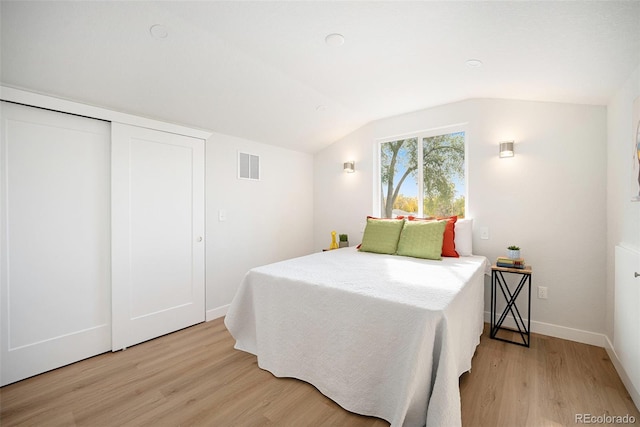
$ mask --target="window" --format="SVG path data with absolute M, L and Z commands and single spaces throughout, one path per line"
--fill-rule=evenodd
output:
M 453 128 L 449 133 L 436 132 L 410 135 L 402 139 L 386 140 L 379 143 L 380 177 L 380 216 L 390 218 L 400 215 L 431 216 L 440 217 L 454 215 L 464 217 L 466 188 L 465 181 L 465 131 Z

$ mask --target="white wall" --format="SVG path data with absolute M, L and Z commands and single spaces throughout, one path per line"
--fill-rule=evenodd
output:
M 311 253 L 313 249 L 313 156 L 223 134 L 213 134 L 206 142 L 206 224 L 207 232 L 206 274 L 207 318 L 210 319 L 224 314 L 246 272 L 253 267 Z M 260 155 L 261 181 L 242 180 L 237 178 L 237 151 Z M 221 209 L 226 211 L 227 221 L 220 222 L 217 215 Z
M 466 123 L 468 175 L 467 216 L 475 219 L 474 251 L 494 261 L 497 256 L 505 254 L 507 245 L 514 244 L 522 246 L 522 254 L 533 267 L 532 329 L 539 332 L 600 344 L 605 330 L 606 212 L 606 108 L 598 106 L 488 99 L 476 99 L 456 103 L 372 122 L 315 155 L 314 203 L 317 214 L 314 229 L 315 250 L 328 246 L 330 230 L 349 233 L 351 244 L 359 244 L 364 217 L 373 212 L 374 141 L 380 138 L 451 125 Z M 498 159 L 498 142 L 504 140 L 515 140 L 516 157 L 508 159 Z M 342 163 L 352 158 L 356 161 L 356 174 L 341 173 Z M 535 296 L 537 286 L 548 286 L 549 300 L 539 300 Z M 490 227 L 490 240 L 479 240 L 478 226 Z M 485 301 L 486 312 L 490 306 L 487 286 Z

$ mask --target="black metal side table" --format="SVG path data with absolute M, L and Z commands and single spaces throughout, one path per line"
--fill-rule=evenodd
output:
M 528 347 L 530 346 L 530 321 L 531 299 L 531 278 L 532 270 L 531 266 L 526 266 L 524 269 L 499 267 L 494 264 L 491 268 L 492 272 L 491 279 L 491 315 L 490 336 L 491 338 Z M 527 322 L 525 323 L 516 302 L 517 298 L 525 286 L 527 284 L 528 292 L 527 311 L 526 316 Z M 512 292 L 503 274 L 505 273 L 518 274 L 522 276 L 518 284 Z M 499 330 L 503 330 L 520 333 L 519 334 L 522 341 L 515 341 L 502 338 L 497 336 Z M 496 319 L 497 302 L 498 288 L 507 304 L 499 318 Z M 501 326 L 510 312 L 516 325 L 517 329 L 508 328 Z

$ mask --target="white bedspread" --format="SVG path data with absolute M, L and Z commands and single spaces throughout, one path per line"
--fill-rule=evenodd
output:
M 396 426 L 461 426 L 461 415 L 458 376 L 471 368 L 471 360 L 483 329 L 484 292 L 484 274 L 488 264 L 485 257 L 444 258 L 441 262 L 360 252 L 351 247 L 292 259 L 256 268 L 247 273 L 229 309 L 224 323 L 236 340 L 235 348 L 257 355 L 258 365 L 279 377 L 294 377 L 308 382 L 346 409 L 361 414 L 381 417 Z

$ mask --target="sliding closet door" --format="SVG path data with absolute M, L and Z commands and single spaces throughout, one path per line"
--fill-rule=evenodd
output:
M 112 123 L 112 274 L 113 315 L 112 348 L 117 350 L 204 321 L 205 317 L 204 252 L 204 140 L 120 124 Z
M 1 166 L 0 241 L 0 386 L 107 351 L 111 350 L 110 226 L 110 123 L 40 109 L 2 102 L 0 107 L 1 129 L 0 162 Z

